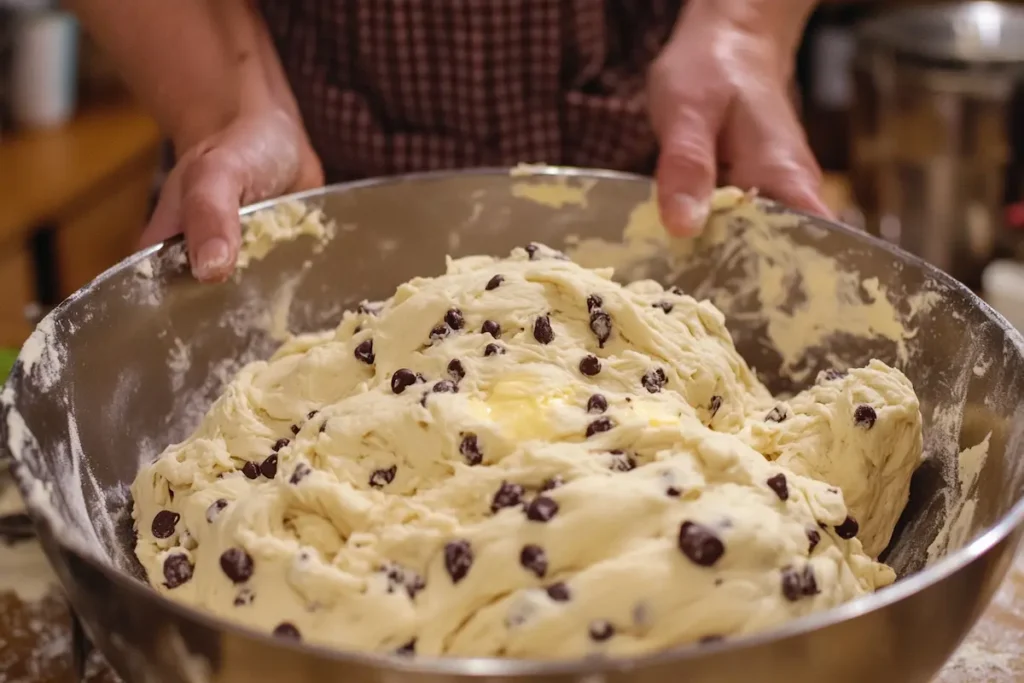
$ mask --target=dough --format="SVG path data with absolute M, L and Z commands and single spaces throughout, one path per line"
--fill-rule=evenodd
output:
M 921 456 L 921 423 L 917 399 L 906 376 L 880 362 L 846 373 L 826 373 L 815 386 L 785 402 L 775 401 L 735 350 L 718 309 L 647 280 L 620 287 L 609 271 L 583 269 L 548 248 L 532 244 L 504 259 L 473 257 L 449 261 L 446 275 L 403 283 L 390 300 L 346 313 L 337 330 L 290 339 L 269 361 L 251 364 L 227 387 L 194 434 L 142 469 L 133 485 L 139 557 L 154 587 L 171 598 L 277 635 L 350 649 L 423 655 L 571 658 L 591 654 L 630 655 L 759 631 L 890 585 L 895 572 L 873 558 L 884 548 L 908 494 L 910 476 Z

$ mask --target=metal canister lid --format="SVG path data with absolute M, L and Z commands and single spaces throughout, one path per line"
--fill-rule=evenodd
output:
M 974 1 L 912 7 L 886 12 L 866 22 L 859 27 L 859 37 L 862 42 L 907 58 L 951 66 L 1007 66 L 1024 64 L 1024 6 L 1001 2 L 978 0 Z

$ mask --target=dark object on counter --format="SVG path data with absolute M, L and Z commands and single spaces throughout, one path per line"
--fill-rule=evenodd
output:
M 976 290 L 983 269 L 992 259 L 1010 227 L 1024 227 L 1024 192 L 1022 130 L 1024 119 L 1015 112 L 1024 66 L 1024 6 L 980 1 L 913 7 L 882 14 L 859 27 L 855 75 L 851 177 L 854 195 L 868 230 L 920 256 Z
M 27 514 L 21 513 L 16 513 L 3 516 L 0 516 L 0 544 L 11 544 L 35 538 L 35 534 L 31 519 Z

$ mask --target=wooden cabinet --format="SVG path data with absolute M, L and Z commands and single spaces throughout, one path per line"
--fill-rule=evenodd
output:
M 34 283 L 34 271 L 32 254 L 27 245 L 15 244 L 8 248 L 0 251 L 0 346 L 14 348 L 19 347 L 31 331 L 31 327 L 25 315 L 27 307 L 35 300 Z
M 32 328 L 25 318 L 25 309 L 34 302 L 46 307 L 55 304 L 134 251 L 147 217 L 162 144 L 157 125 L 132 103 L 120 103 L 91 108 L 62 128 L 21 134 L 0 142 L 0 346 L 19 346 Z
M 98 190 L 66 213 L 56 226 L 55 254 L 57 286 L 60 298 L 66 298 L 108 268 L 131 254 L 137 249 L 139 237 L 148 218 L 154 174 L 159 159 L 151 153 L 130 166 L 103 190 Z

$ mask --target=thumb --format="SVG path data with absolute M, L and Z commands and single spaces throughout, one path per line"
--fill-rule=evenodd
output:
M 703 228 L 710 210 L 711 197 L 716 185 L 716 140 L 724 115 L 724 106 L 685 104 L 672 111 L 660 136 L 660 152 L 656 174 L 657 193 L 662 220 L 668 232 L 676 236 L 689 236 L 699 233 Z
M 182 175 L 180 211 L 193 275 L 202 282 L 222 282 L 232 273 L 241 242 L 239 211 L 243 189 L 243 179 L 228 155 L 220 148 L 214 148 L 193 159 L 185 168 Z
M 144 230 L 140 239 L 140 248 L 146 248 L 175 236 L 181 232 L 180 214 L 181 194 L 181 166 L 175 166 L 168 174 L 164 182 L 155 208 L 148 224 Z

